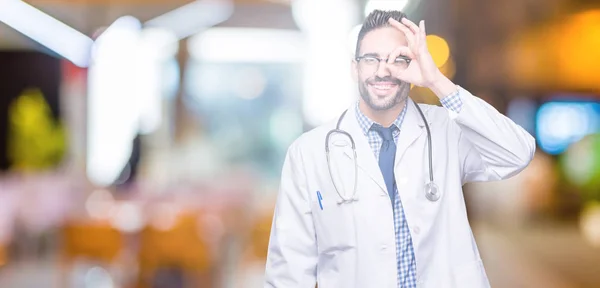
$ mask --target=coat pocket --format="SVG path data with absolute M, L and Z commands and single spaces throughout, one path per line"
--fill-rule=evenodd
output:
M 312 202 L 312 209 L 318 246 L 319 254 L 335 253 L 352 248 L 356 246 L 354 213 L 353 215 L 354 203 L 349 203 L 339 204 L 335 201 L 328 201 L 324 200 L 320 202 L 316 200 Z

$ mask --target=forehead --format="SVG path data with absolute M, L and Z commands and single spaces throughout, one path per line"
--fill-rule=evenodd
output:
M 360 46 L 360 55 L 369 54 L 377 54 L 381 56 L 386 56 L 394 50 L 400 46 L 406 46 L 407 42 L 404 33 L 397 29 L 392 27 L 383 27 L 371 31 L 366 34 L 363 39 Z

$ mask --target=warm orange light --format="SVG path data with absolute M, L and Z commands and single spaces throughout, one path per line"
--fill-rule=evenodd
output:
M 581 89 L 600 88 L 600 85 L 598 81 L 600 73 L 600 39 L 600 10 L 591 10 L 575 15 L 566 21 L 557 30 L 552 40 L 553 43 L 547 43 L 549 47 L 553 47 L 558 61 L 558 65 L 555 69 L 563 83 L 570 88 Z
M 442 67 L 448 60 L 450 55 L 450 51 L 449 46 L 445 39 L 439 36 L 435 35 L 428 35 L 426 39 L 428 48 L 437 67 Z
M 508 75 L 512 83 L 522 88 L 565 89 L 572 90 L 600 90 L 600 84 L 598 76 L 600 72 L 600 16 L 600 9 L 582 12 L 559 20 L 552 24 L 537 27 L 516 35 L 506 47 L 505 61 L 507 61 L 510 73 Z
M 440 67 L 440 70 L 444 76 L 445 75 L 447 78 L 451 79 L 454 77 L 456 70 L 455 63 L 451 56 L 450 56 L 444 65 Z

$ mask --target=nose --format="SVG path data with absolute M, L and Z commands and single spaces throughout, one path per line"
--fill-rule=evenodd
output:
M 384 77 L 391 76 L 391 72 L 389 69 L 386 61 L 380 61 L 378 64 L 377 70 L 376 71 L 375 76 L 382 78 Z

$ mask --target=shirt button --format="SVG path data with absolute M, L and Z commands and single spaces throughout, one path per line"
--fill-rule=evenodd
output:
M 420 228 L 416 226 L 413 228 L 413 233 L 417 235 L 420 233 Z
M 387 245 L 382 245 L 381 248 L 382 251 L 388 250 L 386 249 L 388 248 Z

